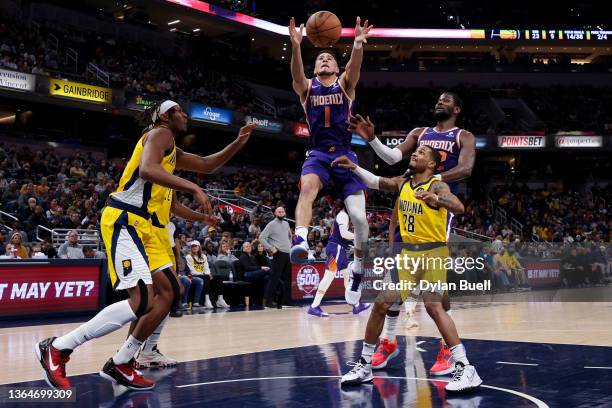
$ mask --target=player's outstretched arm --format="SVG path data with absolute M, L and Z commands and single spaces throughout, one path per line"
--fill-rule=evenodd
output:
M 460 136 L 461 149 L 457 165 L 451 169 L 440 174 L 443 181 L 449 182 L 458 181 L 470 177 L 473 169 L 476 155 L 475 144 L 475 137 L 471 132 L 463 130 Z
M 422 132 L 422 128 L 416 128 L 408 134 L 404 142 L 397 147 L 393 148 L 384 145 L 375 135 L 375 126 L 368 117 L 364 119 L 361 115 L 358 114 L 355 116 L 350 115 L 347 122 L 349 126 L 348 130 L 357 134 L 370 145 L 379 157 L 388 164 L 392 165 L 401 161 L 404 156 L 411 153 L 415 150 L 418 139 L 418 135 Z
M 363 59 L 363 44 L 367 43 L 367 39 L 371 36 L 370 30 L 374 27 L 368 24 L 368 20 L 366 20 L 362 27 L 360 17 L 357 17 L 355 29 L 355 38 L 350 58 L 346 66 L 345 71 L 340 77 L 341 84 L 350 96 L 354 97 L 354 91 L 360 77 L 360 72 Z
M 295 19 L 292 17 L 290 21 L 289 30 L 290 38 L 292 47 L 291 68 L 292 81 L 293 89 L 300 98 L 302 103 L 308 90 L 309 82 L 305 75 L 301 52 L 301 42 L 303 38 L 304 28 L 304 24 L 301 24 L 296 30 Z
M 218 224 L 218 219 L 212 215 L 209 215 L 195 211 L 188 207 L 182 204 L 176 199 L 176 195 L 173 193 L 173 200 L 171 206 L 171 212 L 176 216 L 185 220 L 192 221 L 203 222 L 210 226 L 214 226 Z
M 415 193 L 415 197 L 424 201 L 432 207 L 441 208 L 445 208 L 456 215 L 464 213 L 465 210 L 464 206 L 458 198 L 453 194 L 451 192 L 447 184 L 441 181 L 436 181 L 431 184 L 430 190 L 426 191 L 422 190 Z
M 165 153 L 174 146 L 174 138 L 170 129 L 160 128 L 156 128 L 149 132 L 144 145 L 139 164 L 139 176 L 144 180 L 175 190 L 191 193 L 196 201 L 201 205 L 205 213 L 211 213 L 212 209 L 208 197 L 197 184 L 174 175 L 167 172 L 162 168 L 161 163 Z M 178 154 L 179 149 L 177 149 L 177 158 Z
M 367 187 L 372 189 L 397 192 L 405 180 L 402 176 L 391 178 L 380 177 L 360 167 L 350 160 L 347 156 L 343 155 L 333 160 L 331 164 L 332 167 L 337 167 L 349 169 L 355 173 L 359 178 L 363 180 Z
M 204 157 L 182 151 L 181 149 L 177 149 L 177 153 L 176 168 L 179 169 L 207 174 L 213 173 L 228 162 L 248 141 L 252 132 L 257 126 L 256 124 L 249 124 L 240 128 L 239 134 L 235 140 L 220 151 Z

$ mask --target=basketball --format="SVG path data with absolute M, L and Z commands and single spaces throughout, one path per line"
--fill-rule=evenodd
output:
M 328 11 L 320 11 L 313 14 L 308 20 L 306 24 L 306 33 L 311 43 L 317 47 L 329 47 L 334 45 L 340 38 L 342 26 L 340 20 L 335 14 Z

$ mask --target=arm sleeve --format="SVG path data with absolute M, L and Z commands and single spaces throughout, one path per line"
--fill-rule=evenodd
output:
M 357 176 L 364 181 L 368 188 L 379 190 L 379 177 L 372 173 L 358 166 L 354 169 L 354 172 Z
M 375 137 L 369 144 L 380 158 L 388 164 L 391 165 L 395 164 L 401 161 L 403 157 L 403 155 L 400 149 L 396 147 L 394 148 L 390 148 L 384 145 L 379 139 Z
M 353 233 L 349 231 L 348 226 L 349 228 L 349 218 L 347 213 L 343 211 L 342 211 L 337 215 L 336 220 L 337 222 L 339 227 L 339 231 L 343 239 L 352 240 L 354 239 L 354 235 Z

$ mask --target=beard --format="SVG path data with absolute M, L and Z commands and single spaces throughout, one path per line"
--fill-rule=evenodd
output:
M 436 111 L 436 109 L 434 112 L 434 116 L 435 120 L 439 121 L 443 121 L 449 119 L 451 116 L 450 112 L 449 112 L 445 110 L 441 111 Z

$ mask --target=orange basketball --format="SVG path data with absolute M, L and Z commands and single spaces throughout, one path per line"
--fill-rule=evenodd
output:
M 342 26 L 338 17 L 334 14 L 328 11 L 319 11 L 312 15 L 308 20 L 306 24 L 306 32 L 309 39 L 316 47 L 329 47 L 334 45 L 340 38 Z

